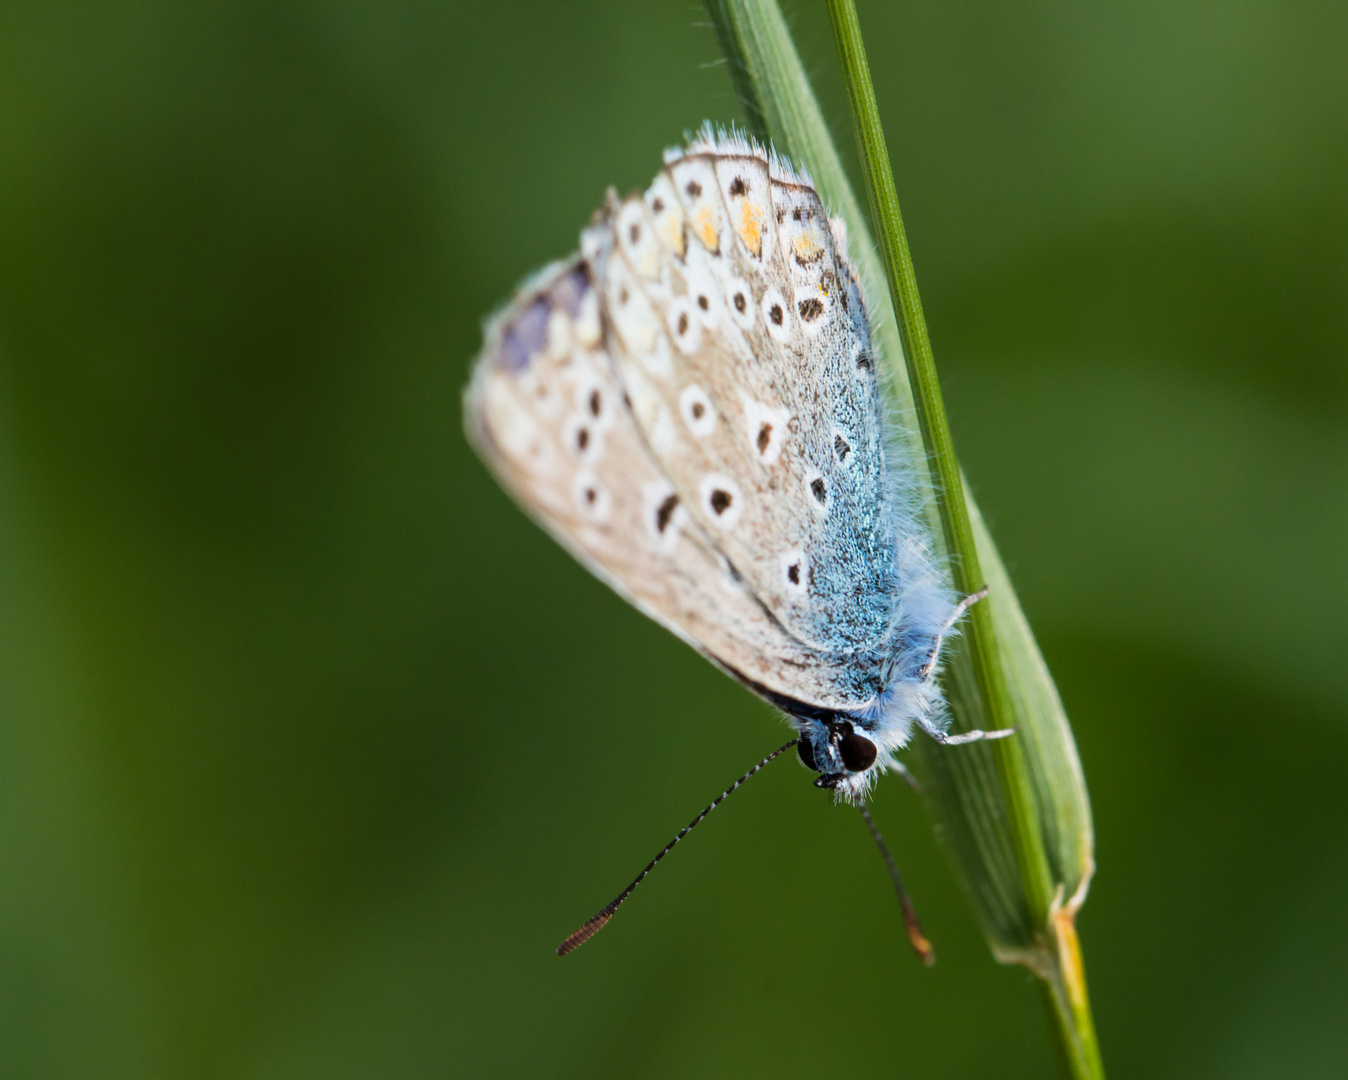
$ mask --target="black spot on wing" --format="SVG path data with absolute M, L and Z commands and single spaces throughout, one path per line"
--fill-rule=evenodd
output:
M 814 322 L 824 314 L 824 306 L 821 300 L 816 297 L 810 297 L 799 302 L 798 307 L 801 318 L 807 322 Z
M 656 527 L 658 533 L 663 534 L 667 528 L 680 500 L 677 494 L 670 494 L 659 505 L 656 516 Z

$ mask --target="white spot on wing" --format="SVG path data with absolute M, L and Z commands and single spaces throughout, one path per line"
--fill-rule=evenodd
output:
M 550 361 L 559 362 L 570 352 L 572 345 L 572 320 L 564 310 L 555 309 L 550 312 L 547 326 L 545 354 Z
M 660 257 L 660 247 L 652 224 L 647 220 L 642 200 L 634 199 L 624 204 L 619 213 L 615 227 L 619 247 L 637 273 L 646 279 L 654 279 L 659 275 Z
M 494 418 L 497 422 L 495 434 L 505 452 L 516 459 L 525 459 L 541 434 L 537 425 L 527 412 L 510 402 L 508 409 L 497 411 L 502 414 Z
M 672 450 L 678 440 L 673 421 L 667 409 L 661 406 L 656 413 L 649 430 L 650 443 L 656 451 L 662 454 L 667 453 Z
M 562 398 L 550 381 L 554 376 L 553 372 L 537 368 L 532 368 L 517 379 L 518 390 L 521 395 L 540 416 L 551 417 L 558 415 L 564 406 Z
M 601 523 L 607 520 L 611 507 L 611 497 L 608 491 L 590 471 L 584 471 L 576 474 L 572 484 L 572 496 L 575 504 L 584 517 L 595 523 Z
M 731 530 L 737 522 L 742 511 L 742 502 L 740 488 L 733 480 L 721 474 L 709 472 L 702 480 L 699 486 L 699 494 L 704 507 L 717 527 L 723 530 Z
M 686 509 L 679 502 L 673 486 L 668 480 L 661 479 L 642 485 L 643 515 L 653 551 L 668 555 L 674 551 L 678 543 L 681 529 L 687 517 Z
M 601 326 L 599 312 L 599 299 L 595 290 L 591 289 L 582 297 L 579 308 L 572 327 L 572 333 L 581 344 L 591 348 L 598 346 L 601 336 Z
M 701 325 L 689 296 L 681 296 L 674 299 L 668 309 L 666 320 L 669 331 L 676 345 L 686 356 L 696 351 L 700 340 Z
M 767 329 L 774 340 L 783 344 L 790 341 L 792 334 L 792 316 L 790 308 L 780 291 L 775 288 L 769 288 L 763 298 L 760 306 Z
M 742 279 L 733 278 L 726 284 L 725 293 L 727 310 L 732 320 L 744 331 L 752 330 L 756 322 L 757 310 L 752 290 Z
M 588 414 L 580 413 L 569 416 L 563 424 L 562 433 L 563 444 L 568 452 L 578 461 L 585 464 L 594 465 L 603 455 L 603 432 L 591 420 Z
M 831 488 L 825 477 L 818 470 L 812 469 L 806 473 L 805 480 L 809 495 L 808 501 L 815 512 L 821 516 L 827 516 L 832 498 Z
M 673 373 L 673 366 L 669 341 L 665 334 L 659 334 L 655 339 L 652 347 L 640 357 L 642 364 L 648 371 L 657 376 L 667 377 Z
M 594 372 L 586 372 L 581 375 L 576 384 L 574 394 L 574 404 L 576 409 L 597 432 L 607 431 L 613 424 L 615 413 L 615 403 L 612 399 L 609 387 Z
M 655 224 L 658 239 L 666 249 L 680 259 L 685 255 L 684 218 L 682 205 L 668 176 L 662 172 L 654 181 L 645 194 L 645 200 Z
M 722 309 L 721 287 L 704 266 L 690 266 L 687 279 L 689 299 L 699 322 L 707 329 L 715 329 L 720 325 Z
M 645 294 L 622 262 L 616 259 L 608 261 L 606 278 L 607 310 L 629 352 L 640 355 L 651 349 L 659 332 L 658 319 Z
M 809 560 L 805 553 L 799 550 L 792 550 L 783 554 L 779 559 L 782 575 L 782 582 L 789 593 L 799 596 L 807 596 L 809 581 Z
M 681 392 L 679 400 L 680 414 L 691 432 L 700 438 L 704 438 L 714 431 L 717 418 L 709 398 L 703 389 L 695 384 L 690 384 Z
M 795 311 L 807 336 L 814 337 L 829 322 L 831 315 L 831 301 L 829 296 L 820 289 L 811 287 L 803 287 L 795 289 Z

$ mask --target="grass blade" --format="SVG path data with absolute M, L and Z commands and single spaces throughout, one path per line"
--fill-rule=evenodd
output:
M 930 464 L 932 531 L 941 542 L 957 589 L 970 593 L 986 582 L 991 588 L 989 600 L 973 607 L 962 648 L 954 650 L 944 684 L 957 728 L 1016 726 L 1018 737 L 952 751 L 916 740 L 934 809 L 955 865 L 997 959 L 1025 964 L 1042 979 L 1060 1056 L 1071 1076 L 1103 1078 L 1074 920 L 1094 870 L 1091 809 L 1069 722 L 1000 559 L 965 485 L 954 454 L 856 16 L 851 0 L 828 0 L 880 242 L 876 247 L 775 0 L 706 0 L 752 132 L 809 167 L 821 194 L 848 225 L 850 252 L 865 285 L 876 343 L 887 360 L 890 394 L 904 424 L 899 436 L 915 460 Z

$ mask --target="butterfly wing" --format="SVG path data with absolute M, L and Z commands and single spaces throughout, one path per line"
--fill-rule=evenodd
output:
M 487 328 L 485 347 L 465 397 L 466 426 L 481 456 L 516 500 L 586 567 L 647 614 L 741 678 L 787 697 L 830 707 L 871 697 L 872 689 L 849 685 L 851 666 L 794 638 L 782 628 L 690 513 L 684 497 L 649 448 L 674 417 L 657 417 L 644 429 L 638 424 L 606 343 L 611 340 L 593 263 L 584 257 L 543 270 Z
M 893 513 L 884 444 L 882 407 L 860 290 L 814 190 L 790 171 L 746 143 L 696 145 L 670 161 L 645 195 L 610 202 L 582 241 L 600 282 L 613 362 L 660 472 L 671 482 L 689 518 L 728 560 L 784 631 L 810 649 L 866 669 L 866 655 L 882 651 L 893 630 L 895 582 Z

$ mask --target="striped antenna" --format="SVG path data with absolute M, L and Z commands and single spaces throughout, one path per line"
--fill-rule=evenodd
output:
M 775 750 L 747 771 L 707 806 L 657 854 L 627 887 L 627 888 L 557 947 L 557 956 L 564 956 L 589 940 L 606 924 L 620 906 L 659 862 L 695 827 L 699 824 L 727 797 L 752 776 L 784 752 L 796 746 L 800 739 L 796 738 Z

